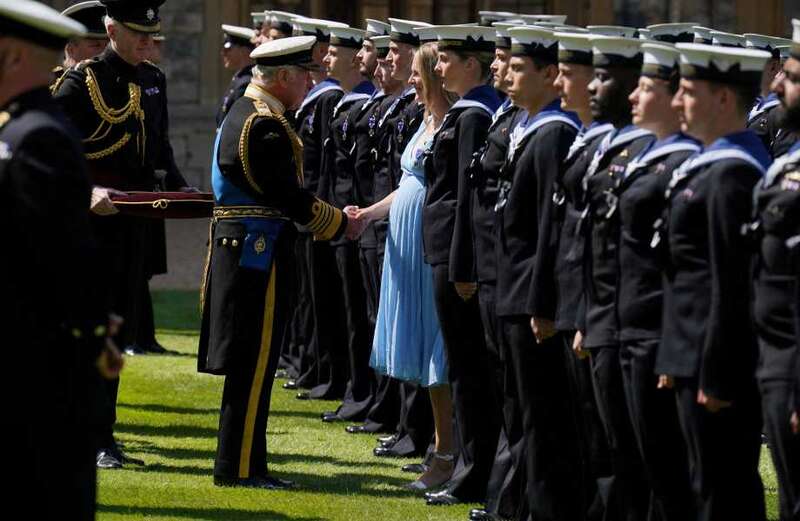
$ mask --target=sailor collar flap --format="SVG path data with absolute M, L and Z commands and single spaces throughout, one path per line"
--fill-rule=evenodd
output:
M 311 103 L 324 93 L 331 91 L 343 91 L 341 86 L 333 80 L 325 80 L 314 87 L 305 98 L 297 112 L 299 114 Z
M 517 152 L 527 140 L 531 136 L 540 129 L 546 125 L 557 122 L 563 123 L 578 130 L 578 124 L 571 118 L 561 111 L 546 111 L 539 114 L 528 122 L 518 124 L 511 134 L 509 140 L 508 161 L 513 162 Z

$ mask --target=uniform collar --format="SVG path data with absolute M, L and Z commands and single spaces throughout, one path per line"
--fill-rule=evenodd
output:
M 123 59 L 113 49 L 111 43 L 109 43 L 105 50 L 99 55 L 99 59 L 109 64 L 113 69 L 116 72 L 121 76 L 125 76 L 131 78 L 135 77 L 137 74 L 137 66 L 132 65 Z
M 772 160 L 768 152 L 759 137 L 752 130 L 745 130 L 729 134 L 718 139 L 702 151 L 705 153 L 734 148 L 742 151 L 750 155 L 766 170 L 770 165 Z
M 285 112 L 285 108 L 283 104 L 265 89 L 257 84 L 251 82 L 247 87 L 244 96 L 254 100 L 263 102 L 269 107 L 270 111 L 276 114 L 281 115 Z
M 368 80 L 364 80 L 353 88 L 351 92 L 355 94 L 361 94 L 372 95 L 375 91 L 375 87 L 373 83 Z
M 494 114 L 502 103 L 496 91 L 492 86 L 484 84 L 475 87 L 466 93 L 464 97 L 453 105 L 453 109 L 459 106 L 474 106 L 474 104 L 482 105 L 489 114 Z

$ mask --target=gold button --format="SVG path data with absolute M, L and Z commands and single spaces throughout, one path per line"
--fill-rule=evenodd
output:
M 231 243 L 231 244 L 234 248 L 238 246 L 238 240 L 234 239 L 233 239 Z
M 228 242 L 227 238 L 223 238 L 222 241 L 222 245 L 225 246 L 226 246 Z

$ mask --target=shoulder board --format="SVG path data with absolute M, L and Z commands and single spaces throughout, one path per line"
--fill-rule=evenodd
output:
M 98 61 L 98 60 L 94 58 L 90 58 L 92 59 L 88 59 L 84 60 L 77 64 L 71 69 L 70 70 L 74 69 L 79 71 L 83 71 L 93 65 L 99 62 Z

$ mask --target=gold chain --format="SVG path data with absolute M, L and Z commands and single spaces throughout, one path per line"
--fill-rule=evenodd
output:
M 108 106 L 102 96 L 95 76 L 90 67 L 86 67 L 86 83 L 92 103 L 97 114 L 105 121 L 111 124 L 119 124 L 125 121 L 132 115 L 141 120 L 144 120 L 144 112 L 141 107 L 141 90 L 139 86 L 134 83 L 128 83 L 129 99 L 127 104 L 119 109 L 113 109 Z
M 103 158 L 112 155 L 126 145 L 131 138 L 130 133 L 125 133 L 123 137 L 116 143 L 109 147 L 103 150 L 93 153 L 86 153 L 85 155 L 86 159 L 91 160 L 95 160 Z

